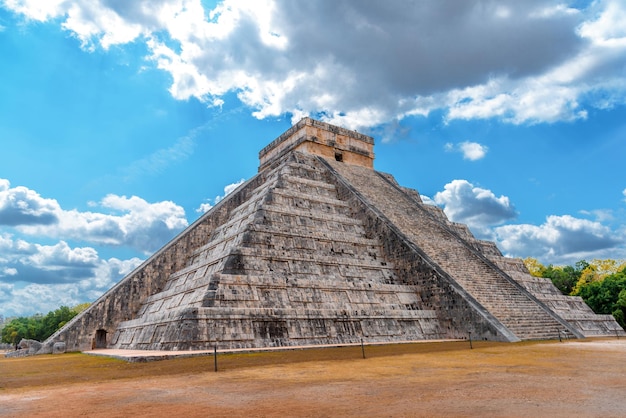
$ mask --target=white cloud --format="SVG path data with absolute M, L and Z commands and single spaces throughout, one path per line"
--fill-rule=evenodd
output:
M 498 246 L 508 255 L 515 256 L 531 256 L 556 264 L 563 264 L 572 263 L 582 259 L 605 258 L 621 258 L 625 252 L 624 246 L 625 242 L 624 238 L 599 222 L 576 218 L 569 215 L 559 216 L 552 215 L 547 218 L 545 223 L 539 226 L 526 224 L 516 225 L 506 225 L 495 228 Z
M 4 276 L 14 276 L 18 274 L 18 273 L 17 269 L 9 267 L 3 267 L 1 268 L 0 269 L 0 278 Z
M 423 203 L 428 205 L 437 206 L 437 204 L 433 199 L 428 196 L 421 194 L 420 193 L 420 197 Z
M 34 191 L 22 186 L 11 188 L 7 180 L 0 183 L 0 224 L 8 225 L 25 234 L 55 238 L 72 239 L 89 243 L 131 247 L 145 253 L 153 252 L 174 236 L 188 225 L 183 208 L 170 201 L 150 203 L 136 196 L 128 197 L 109 194 L 100 203 L 91 203 L 92 206 L 107 210 L 112 213 L 90 212 L 82 212 L 74 209 L 70 210 L 63 210 L 56 200 L 43 198 Z
M 241 179 L 237 182 L 229 184 L 224 187 L 224 195 L 217 195 L 214 199 L 210 199 L 206 202 L 202 203 L 198 209 L 195 211 L 199 213 L 204 213 L 211 209 L 211 208 L 229 194 L 234 191 L 238 187 L 245 182 L 245 179 Z
M 70 248 L 66 242 L 62 241 L 52 246 L 47 246 L 35 244 L 36 252 L 29 257 L 30 265 L 45 266 L 56 268 L 64 268 L 70 266 L 94 266 L 98 259 L 98 255 L 95 249 L 87 247 L 83 248 Z
M 29 282 L 23 285 L 12 282 L 0 282 L 0 298 L 1 314 L 6 317 L 23 315 L 27 316 L 36 313 L 46 313 L 55 309 L 62 305 L 71 306 L 86 302 L 93 302 L 124 276 L 141 263 L 140 259 L 120 260 L 113 258 L 107 260 L 101 259 L 91 276 L 82 277 L 70 283 L 45 283 Z
M 36 312 L 45 313 L 62 305 L 72 306 L 80 303 L 93 301 L 141 263 L 141 259 L 135 257 L 127 260 L 120 260 L 116 258 L 101 259 L 95 249 L 88 247 L 70 247 L 64 240 L 52 245 L 43 245 L 13 238 L 10 234 L 0 234 L 0 314 L 4 316 L 31 315 Z
M 574 29 L 584 44 L 578 51 L 545 71 L 529 77 L 513 80 L 508 75 L 495 77 L 485 84 L 477 86 L 471 86 L 451 92 L 455 103 L 448 116 L 449 119 L 468 119 L 498 116 L 512 123 L 527 123 L 565 121 L 586 118 L 588 112 L 584 106 L 600 108 L 608 108 L 625 103 L 626 81 L 620 74 L 626 62 L 626 36 L 622 17 L 626 15 L 626 4 L 616 0 L 602 0 L 592 4 L 585 12 L 590 16 Z
M 64 283 L 73 282 L 80 278 L 89 277 L 101 261 L 95 249 L 88 247 L 71 248 L 66 242 L 61 241 L 53 245 L 45 245 L 34 243 L 30 243 L 21 239 L 15 239 L 7 233 L 0 235 L 0 250 L 3 254 L 0 258 L 0 281 L 14 282 L 55 283 Z
M 488 150 L 487 146 L 474 142 L 465 141 L 454 145 L 456 144 L 449 143 L 445 144 L 445 149 L 450 152 L 457 151 L 462 153 L 464 159 L 474 161 L 481 159 L 485 157 Z
M 24 15 L 31 19 L 42 21 L 59 16 L 62 12 L 63 8 L 63 4 L 67 2 L 66 0 L 4 0 L 3 5 L 8 8 Z
M 597 19 L 584 22 L 579 29 L 581 35 L 595 43 L 604 45 L 610 48 L 618 48 L 626 46 L 626 25 L 623 24 L 626 20 L 626 8 L 624 8 L 623 2 L 615 1 L 600 1 L 596 4 L 598 15 Z
M 492 191 L 475 186 L 466 180 L 454 180 L 444 186 L 444 191 L 437 192 L 433 199 L 436 204 L 443 207 L 444 212 L 449 219 L 455 222 L 466 223 L 477 235 L 483 233 L 487 227 L 493 226 L 515 218 L 517 214 L 514 207 L 506 196 L 497 197 Z
M 102 260 L 95 249 L 90 247 L 72 247 L 63 240 L 51 245 L 46 245 L 28 242 L 22 239 L 16 238 L 9 234 L 3 232 L 0 236 L 0 278 L 6 282 L 61 283 L 74 282 L 96 276 L 98 271 L 105 265 L 113 263 L 120 270 L 124 270 L 124 262 L 114 259 Z M 137 258 L 126 261 L 136 264 Z
M 474 161 L 484 158 L 489 148 L 485 146 L 478 143 L 472 142 L 466 142 L 468 141 L 458 144 L 463 154 L 463 158 Z
M 583 210 L 579 211 L 580 214 L 592 217 L 597 221 L 601 223 L 604 222 L 611 222 L 616 220 L 615 215 L 612 210 L 602 209 L 596 209 L 594 210 Z
M 8 180 L 4 179 L 0 179 L 0 225 L 7 225 L 11 226 L 27 224 L 51 224 L 58 221 L 57 214 L 60 208 L 57 202 L 52 199 L 44 199 L 37 193 L 25 187 L 19 186 L 12 189 Z
M 205 213 L 213 207 L 214 205 L 208 202 L 204 202 L 206 203 L 202 203 L 196 211 L 198 213 Z
M 426 115 L 435 110 L 444 110 L 447 119 L 500 118 L 511 123 L 539 123 L 585 118 L 590 108 L 605 108 L 625 103 L 626 87 L 623 71 L 626 60 L 626 37 L 623 23 L 626 12 L 626 4 L 619 0 L 599 0 L 578 10 L 550 0 L 502 1 L 496 3 L 489 0 L 418 2 L 352 2 L 345 0 L 323 0 L 304 4 L 287 0 L 224 0 L 213 10 L 204 10 L 200 0 L 171 0 L 122 2 L 107 0 L 5 0 L 5 7 L 36 21 L 56 19 L 88 48 L 104 47 L 132 42 L 146 42 L 156 66 L 172 75 L 171 95 L 181 100 L 195 97 L 211 105 L 220 105 L 226 92 L 233 92 L 261 118 L 291 113 L 295 118 L 308 114 L 352 128 L 370 127 L 412 115 Z
M 92 211 L 64 210 L 56 200 L 45 198 L 35 191 L 22 186 L 12 187 L 8 180 L 0 178 L 0 223 L 12 229 L 19 237 L 4 231 L 0 232 L 0 313 L 5 316 L 45 312 L 57 308 L 62 304 L 73 305 L 87 301 L 93 301 L 125 275 L 142 262 L 137 258 L 122 260 L 116 258 L 102 259 L 95 248 L 88 246 L 71 246 L 67 240 L 73 240 L 98 245 L 126 246 L 147 253 L 155 251 L 187 225 L 184 209 L 170 201 L 150 203 L 136 196 L 127 197 L 110 194 L 98 202 L 91 202 Z M 29 242 L 25 236 L 31 236 L 38 240 L 46 237 L 61 240 L 51 244 Z M 244 180 L 225 186 L 223 196 L 217 196 L 214 201 L 218 201 L 241 184 Z
M 626 200 L 626 190 L 625 188 L 622 192 L 622 193 L 624 197 L 625 202 Z
M 2 315 L 6 317 L 21 316 L 29 316 L 35 313 L 45 314 L 50 311 L 57 309 L 62 305 L 69 306 L 74 306 L 80 303 L 90 301 L 88 300 L 81 300 L 77 297 L 78 293 L 74 285 L 53 285 L 31 284 L 22 287 L 18 287 L 12 284 L 4 283 L 0 283 L 0 302 L 2 306 Z
M 626 242 L 624 226 L 619 230 L 613 230 L 601 222 L 614 221 L 614 214 L 605 210 L 595 210 L 580 213 L 596 218 L 596 220 L 581 219 L 568 215 L 559 216 L 553 215 L 547 217 L 546 222 L 541 225 L 521 224 L 502 224 L 516 218 L 517 214 L 514 207 L 506 196 L 497 197 L 492 191 L 474 186 L 466 180 L 455 180 L 444 186 L 444 191 L 436 193 L 433 200 L 422 195 L 423 202 L 442 206 L 447 217 L 452 221 L 467 224 L 477 238 L 491 240 L 495 242 L 505 255 L 513 257 L 535 257 L 547 264 L 565 265 L 574 263 L 583 259 L 606 258 L 623 259 L 626 255 Z
M 224 187 L 224 196 L 219 197 L 221 196 L 216 197 L 216 202 L 220 201 L 221 200 L 227 195 L 231 193 L 235 190 L 242 184 L 246 181 L 243 178 L 236 182 L 228 185 Z
M 518 217 L 514 207 L 506 196 L 497 197 L 492 191 L 474 186 L 466 180 L 455 180 L 445 185 L 444 191 L 436 193 L 433 200 L 437 205 L 442 206 L 446 215 L 450 220 L 467 224 L 477 238 L 495 241 L 505 255 L 515 257 L 535 257 L 546 263 L 561 265 L 574 263 L 582 259 L 607 258 L 623 259 L 626 255 L 626 243 L 624 227 L 620 227 L 623 231 L 615 231 L 600 222 L 604 221 L 612 221 L 614 217 L 609 211 L 595 210 L 582 213 L 593 217 L 597 220 L 580 219 L 569 215 L 559 216 L 554 215 L 548 216 L 545 223 L 541 225 L 521 224 L 502 224 Z M 424 202 L 431 200 L 423 197 Z

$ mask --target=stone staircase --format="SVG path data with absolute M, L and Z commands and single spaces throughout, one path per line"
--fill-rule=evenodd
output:
M 620 326 L 612 315 L 605 315 L 595 314 L 580 296 L 571 296 L 563 295 L 549 279 L 532 276 L 526 268 L 522 260 L 494 255 L 488 257 L 511 277 L 531 293 L 551 310 L 571 324 L 586 337 L 615 336 L 626 336 L 626 332 Z
M 532 295 L 509 277 L 452 230 L 434 216 L 412 197 L 391 181 L 388 176 L 382 176 L 374 171 L 355 166 L 350 166 L 328 161 L 327 164 L 342 177 L 363 197 L 365 203 L 375 208 L 426 254 L 430 260 L 448 274 L 450 278 L 458 283 L 507 328 L 522 340 L 535 339 L 551 339 L 558 338 L 559 334 L 571 336 L 580 334 L 550 312 Z
M 563 295 L 549 279 L 531 276 L 522 259 L 516 258 L 504 257 L 495 244 L 489 241 L 477 240 L 471 233 L 466 225 L 449 221 L 441 209 L 434 206 L 423 206 L 438 220 L 442 222 L 467 242 L 469 246 L 479 252 L 516 282 L 540 301 L 551 311 L 570 324 L 585 337 L 618 336 L 626 336 L 626 332 L 620 326 L 612 315 L 605 315 L 595 314 L 587 304 L 580 297 Z M 417 196 L 417 203 L 423 203 L 416 192 L 411 197 Z M 561 333 L 560 337 L 568 337 L 571 335 Z

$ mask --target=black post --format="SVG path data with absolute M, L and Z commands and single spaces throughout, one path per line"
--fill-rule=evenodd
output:
M 365 359 L 364 345 L 363 340 L 361 337 L 361 341 L 362 355 L 363 359 Z
M 216 372 L 218 371 L 217 358 L 217 345 L 215 345 L 214 348 L 214 371 Z
M 562 342 L 561 333 L 559 329 L 557 329 L 558 337 L 560 342 Z
M 471 336 L 471 331 L 468 332 L 469 337 L 470 349 L 473 349 L 472 341 Z
M 619 336 L 619 330 L 616 329 L 616 334 L 618 341 L 620 337 Z

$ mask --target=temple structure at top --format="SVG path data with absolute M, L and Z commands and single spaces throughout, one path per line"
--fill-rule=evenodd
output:
M 298 151 L 323 157 L 328 160 L 332 160 L 352 165 L 356 165 L 373 169 L 374 154 L 373 149 L 375 141 L 372 137 L 350 130 L 312 119 L 307 117 L 301 120 L 260 151 L 259 156 L 260 164 L 259 171 L 264 170 L 273 162 L 293 151 Z

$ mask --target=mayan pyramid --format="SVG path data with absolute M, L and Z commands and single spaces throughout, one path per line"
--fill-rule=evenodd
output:
M 243 348 L 352 343 L 361 341 L 380 342 L 469 338 L 502 341 L 614 335 L 623 331 L 610 315 L 596 315 L 577 297 L 562 296 L 549 280 L 532 277 L 519 259 L 504 258 L 494 243 L 476 240 L 465 225 L 450 222 L 441 209 L 423 203 L 417 191 L 401 187 L 391 175 L 374 171 L 373 138 L 306 117 L 260 151 L 259 173 L 239 187 L 45 342 L 43 352 L 58 347 L 68 351 L 102 348 L 171 350 Z

